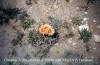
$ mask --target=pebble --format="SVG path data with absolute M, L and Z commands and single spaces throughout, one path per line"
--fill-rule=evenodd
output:
M 54 5 L 54 8 L 58 8 L 58 6 L 56 5 Z
M 72 43 L 73 47 L 74 46 L 78 43 L 73 42 L 75 43 Z
M 88 12 L 84 12 L 84 14 L 88 14 Z
M 93 20 L 94 23 L 96 23 L 96 20 Z
M 72 28 L 73 32 L 75 29 L 73 26 Z
M 100 26 L 97 26 L 97 28 L 100 28 Z
M 95 50 L 96 50 L 96 48 L 92 48 Z
M 29 7 L 32 9 L 34 7 Z
M 72 39 L 69 39 L 68 42 L 71 43 L 72 43 Z
M 76 7 L 77 10 L 79 10 L 79 7 Z
M 89 18 L 84 18 L 83 21 L 87 21 L 88 19 Z
M 58 43 L 54 44 L 57 46 L 60 44 Z
M 94 38 L 95 42 L 100 42 L 100 35 L 96 35 L 95 33 Z

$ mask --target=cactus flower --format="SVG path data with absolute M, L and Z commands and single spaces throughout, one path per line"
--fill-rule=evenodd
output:
M 44 34 L 49 35 L 53 35 L 55 31 L 53 30 L 55 29 L 51 28 L 53 27 L 48 24 L 44 24 L 46 25 L 42 25 L 39 29 L 39 32 L 44 35 Z

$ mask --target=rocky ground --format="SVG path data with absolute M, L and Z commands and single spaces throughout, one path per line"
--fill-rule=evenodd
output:
M 6 25 L 0 26 L 0 57 L 1 59 L 8 58 L 16 58 L 16 57 L 28 59 L 32 59 L 37 58 L 37 59 L 50 58 L 54 59 L 63 58 L 67 58 L 65 59 L 72 58 L 77 58 L 81 59 L 86 58 L 92 59 L 95 61 L 86 63 L 82 62 L 69 62 L 71 63 L 65 62 L 25 62 L 18 62 L 17 64 L 18 65 L 18 63 L 21 65 L 25 64 L 28 65 L 99 65 L 100 63 L 100 23 L 100 17 L 99 19 L 100 14 L 99 10 L 100 6 L 100 0 L 96 0 L 93 4 L 91 3 L 90 2 L 88 6 L 86 3 L 86 0 L 2 0 L 2 6 L 6 7 L 19 8 L 19 9 L 22 8 L 26 11 L 29 16 L 29 19 L 34 19 L 35 23 L 34 21 L 31 26 L 28 29 L 24 30 L 22 26 L 22 20 L 19 20 L 11 19 L 9 25 Z M 84 43 L 82 40 L 79 40 L 79 35 L 78 31 L 80 26 L 85 24 L 89 26 L 89 29 L 92 33 L 92 37 L 89 42 Z M 54 36 L 50 37 L 41 35 L 39 32 L 39 27 L 44 24 L 49 24 L 55 29 L 56 33 Z M 31 30 L 33 33 L 33 35 L 37 35 L 36 37 L 34 36 L 36 39 L 35 44 L 32 44 L 27 41 L 28 40 L 28 36 L 30 32 Z M 72 23 L 74 17 L 79 17 L 80 21 L 82 24 L 78 26 Z M 87 45 L 89 47 L 89 51 L 85 50 L 88 48 L 84 47 Z M 0 60 L 1 65 L 3 65 L 1 61 Z M 14 62 L 13 65 L 17 65 Z M 43 41 L 44 39 L 45 41 L 45 42 Z M 16 41 L 17 39 L 17 43 Z M 70 34 L 71 33 L 73 34 Z

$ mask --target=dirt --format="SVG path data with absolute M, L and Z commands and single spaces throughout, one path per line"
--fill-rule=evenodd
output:
M 15 20 L 11 20 L 9 25 L 5 25 L 0 27 L 0 58 L 2 55 L 4 59 L 7 55 L 8 57 L 9 50 L 12 50 L 12 48 L 16 48 L 15 49 L 17 53 L 17 56 L 23 58 L 28 54 L 31 58 L 41 58 L 39 57 L 45 53 L 39 51 L 43 48 L 40 47 L 42 46 L 38 47 L 33 46 L 27 42 L 27 36 L 30 30 L 35 30 L 34 32 L 38 31 L 39 28 L 41 24 L 45 24 L 48 23 L 53 26 L 54 26 L 54 23 L 49 20 L 48 16 L 56 17 L 54 18 L 62 20 L 61 21 L 61 23 L 68 22 L 70 24 L 69 29 L 66 28 L 62 26 L 59 26 L 58 32 L 60 36 L 58 42 L 57 42 L 48 50 L 47 54 L 43 58 L 61 58 L 68 53 L 65 52 L 69 51 L 73 53 L 71 54 L 79 54 L 80 56 L 94 58 L 92 59 L 96 59 L 100 58 L 100 43 L 97 43 L 95 42 L 93 37 L 92 38 L 88 43 L 88 44 L 90 48 L 90 52 L 86 52 L 85 47 L 84 48 L 85 44 L 80 40 L 78 40 L 78 27 L 72 24 L 72 18 L 75 17 L 80 17 L 85 25 L 86 21 L 83 21 L 85 17 L 86 19 L 87 17 L 88 24 L 93 36 L 94 34 L 100 35 L 100 28 L 97 27 L 100 26 L 100 17 L 99 19 L 100 14 L 99 10 L 100 6 L 100 1 L 98 0 L 98 1 L 96 0 L 94 4 L 90 4 L 89 7 L 89 8 L 86 12 L 82 7 L 86 5 L 86 1 L 84 0 L 71 0 L 68 2 L 67 2 L 64 0 L 32 0 L 32 4 L 30 5 L 28 5 L 24 2 L 27 0 L 4 0 L 3 3 L 3 4 L 5 7 L 8 6 L 19 8 L 24 8 L 27 12 L 30 17 L 30 19 L 33 19 L 37 22 L 27 30 L 25 32 L 21 26 L 21 21 L 18 20 L 16 23 Z M 22 40 L 21 43 L 21 45 L 16 46 L 12 46 L 11 43 L 11 41 L 17 37 L 17 33 L 18 31 L 23 32 L 25 35 Z M 70 31 L 74 33 L 74 36 L 72 37 L 66 38 L 66 34 L 70 33 L 68 32 Z M 39 64 L 43 65 L 45 63 L 36 63 L 37 65 Z M 67 63 L 61 63 L 64 65 Z M 31 62 L 30 65 L 32 65 Z M 13 28 L 15 27 L 16 29 Z

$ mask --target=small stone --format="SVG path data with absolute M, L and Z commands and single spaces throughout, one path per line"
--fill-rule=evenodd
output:
M 68 42 L 71 43 L 72 43 L 72 39 L 69 39 Z
M 74 46 L 78 43 L 72 43 L 73 47 Z
M 97 28 L 100 28 L 100 26 L 97 26 Z
M 87 21 L 88 19 L 89 18 L 84 18 L 83 21 Z
M 96 50 L 96 48 L 92 48 L 95 50 Z
M 93 20 L 94 23 L 96 23 L 96 20 Z
M 100 35 L 94 35 L 94 38 L 95 42 L 100 42 Z
M 54 5 L 54 8 L 58 8 L 58 6 L 56 5 Z
M 32 9 L 34 7 L 29 7 Z
M 84 14 L 88 14 L 88 12 L 84 12 Z
M 57 46 L 60 44 L 58 43 L 54 44 Z
M 73 26 L 72 28 L 73 32 L 75 29 Z
M 77 10 L 79 10 L 79 7 L 76 7 Z

